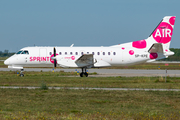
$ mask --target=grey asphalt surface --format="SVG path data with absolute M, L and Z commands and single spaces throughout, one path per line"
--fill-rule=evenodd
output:
M 91 73 L 95 72 L 99 74 L 97 75 L 89 75 L 89 77 L 105 77 L 122 76 L 128 77 L 141 76 L 165 76 L 166 72 L 166 70 L 143 70 L 127 69 L 88 69 L 88 72 Z M 172 77 L 180 77 L 180 70 L 167 70 L 167 76 Z M 41 71 L 45 72 L 52 71 L 52 69 L 48 68 L 25 68 L 24 71 Z M 57 69 L 55 71 L 73 72 L 71 71 L 75 72 L 76 70 L 76 69 Z M 15 69 L 1 68 L 0 67 L 0 71 L 16 71 Z M 81 72 L 81 69 L 77 69 L 78 70 L 77 71 Z
M 48 87 L 48 89 L 57 89 L 57 90 L 61 89 L 65 89 L 78 90 L 100 90 L 115 91 L 113 90 L 118 91 L 180 91 L 180 89 L 150 89 L 144 88 L 146 89 L 140 88 L 90 88 L 76 87 Z M 25 87 L 11 86 L 0 86 L 0 89 L 40 89 L 40 87 Z

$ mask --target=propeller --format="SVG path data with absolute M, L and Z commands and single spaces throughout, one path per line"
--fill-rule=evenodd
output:
M 54 46 L 54 59 L 55 57 L 54 62 L 54 67 L 56 70 L 56 57 L 55 59 L 56 55 L 56 48 Z

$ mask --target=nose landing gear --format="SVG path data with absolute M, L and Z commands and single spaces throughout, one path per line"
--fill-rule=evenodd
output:
M 20 77 L 24 77 L 23 71 L 25 70 L 23 69 L 21 69 L 20 76 Z
M 84 67 L 83 69 L 82 67 L 82 72 L 80 73 L 80 77 L 85 77 L 83 76 L 88 77 L 88 74 L 85 67 L 85 72 L 83 72 Z

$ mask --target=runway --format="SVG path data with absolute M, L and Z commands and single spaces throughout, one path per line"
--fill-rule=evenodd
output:
M 89 77 L 111 77 L 120 76 L 131 77 L 144 76 L 148 77 L 149 75 L 149 77 L 156 76 L 165 76 L 166 74 L 166 70 L 143 70 L 127 69 L 88 69 L 88 72 L 91 73 L 95 72 L 99 75 L 89 75 Z M 40 72 L 41 71 L 45 72 L 52 71 L 52 69 L 48 68 L 25 68 L 24 71 L 36 71 Z M 180 70 L 167 70 L 167 76 L 172 77 L 180 77 Z M 55 71 L 73 72 L 77 71 L 81 72 L 81 69 L 56 69 Z M 0 71 L 16 71 L 15 69 L 1 68 L 0 67 Z
M 140 88 L 91 88 L 77 87 L 48 87 L 48 89 L 54 89 L 58 90 L 62 89 L 66 89 L 69 90 L 67 89 L 74 90 L 99 90 L 114 91 L 180 91 L 180 89 L 150 89 L 144 88 L 146 89 Z M 40 87 L 25 87 L 11 86 L 0 86 L 0 89 L 40 89 Z

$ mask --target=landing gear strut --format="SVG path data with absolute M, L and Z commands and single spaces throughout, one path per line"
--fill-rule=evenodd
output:
M 24 77 L 23 71 L 25 70 L 23 69 L 21 69 L 20 76 L 20 77 Z
M 84 77 L 84 76 L 88 77 L 88 72 L 87 74 L 86 68 L 82 68 L 82 71 L 80 74 L 80 77 Z M 83 70 L 83 69 L 85 69 L 85 73 Z

